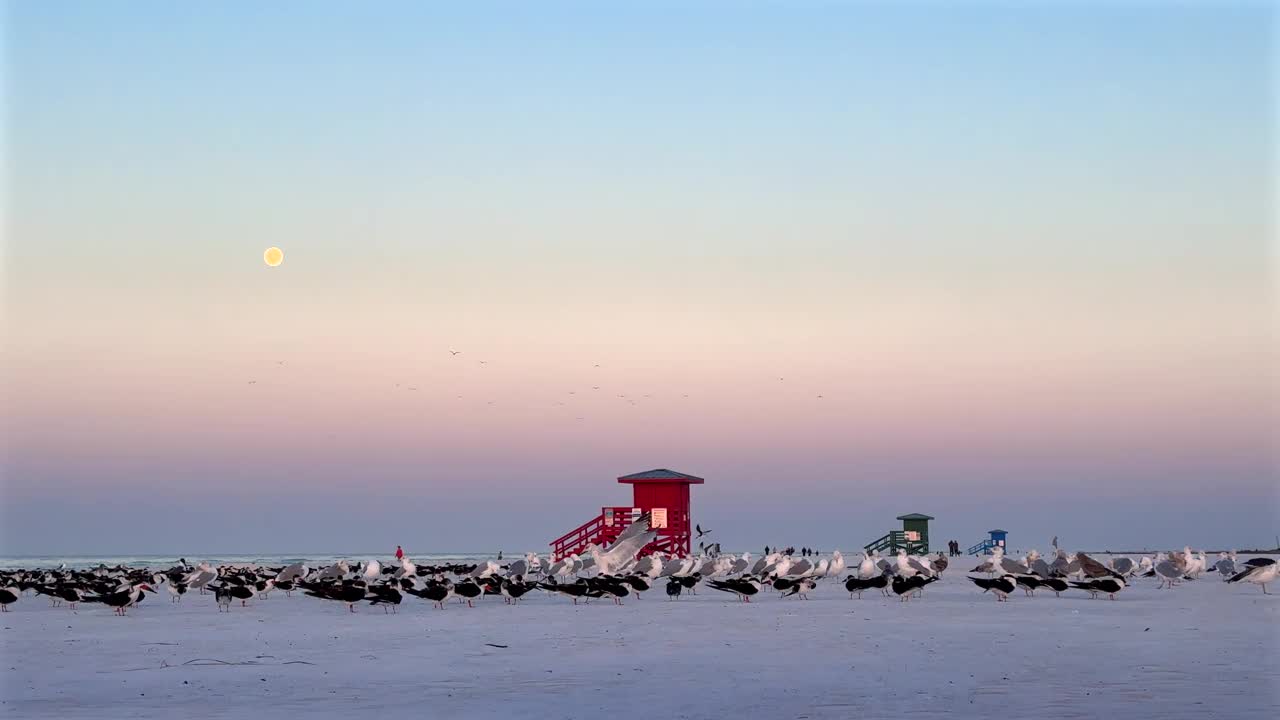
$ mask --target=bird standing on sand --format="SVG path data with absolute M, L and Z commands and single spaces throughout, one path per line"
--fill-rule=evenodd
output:
M 1264 594 L 1270 594 L 1267 590 L 1266 585 L 1275 581 L 1280 573 L 1280 564 L 1268 558 L 1256 558 L 1248 561 L 1246 569 L 1228 579 L 1228 584 L 1242 581 L 1260 585 Z M 1261 560 L 1261 564 L 1254 564 Z

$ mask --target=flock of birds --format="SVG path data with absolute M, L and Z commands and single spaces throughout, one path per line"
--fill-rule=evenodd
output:
M 641 403 L 655 400 L 659 396 L 652 392 L 644 393 L 612 393 L 596 381 L 576 389 L 561 390 L 567 394 L 563 398 L 554 402 L 553 406 L 559 408 L 569 408 L 573 396 L 584 397 L 589 389 L 592 394 L 614 395 L 615 399 L 637 408 Z M 394 390 L 415 392 L 419 390 L 419 385 L 402 382 L 395 382 Z M 448 348 L 449 356 L 458 362 L 462 362 L 463 351 Z M 478 368 L 489 368 L 489 361 L 481 359 L 474 360 Z M 274 366 L 278 369 L 286 367 L 286 360 L 276 360 Z M 259 385 L 259 379 L 255 378 L 246 381 L 249 386 Z M 598 371 L 602 368 L 601 363 L 592 363 L 591 368 Z M 779 383 L 786 383 L 788 378 L 780 376 L 775 379 Z M 813 396 L 815 400 L 823 400 L 826 396 L 820 393 Z M 690 395 L 683 392 L 679 397 L 683 400 L 689 399 Z M 586 416 L 575 416 L 576 421 L 586 420 Z M 497 400 L 489 399 L 487 405 L 495 405 Z M 462 400 L 464 395 L 456 395 L 456 400 Z M 579 395 L 579 388 L 583 391 L 582 395 Z
M 315 570 L 302 563 L 278 567 L 188 565 L 185 560 L 163 572 L 118 566 L 89 569 L 15 570 L 0 572 L 0 610 L 4 611 L 28 591 L 75 610 L 79 603 L 101 603 L 123 616 L 149 593 L 166 593 L 174 603 L 190 593 L 213 595 L 219 612 L 278 591 L 291 596 L 294 592 L 346 606 L 350 612 L 362 602 L 394 612 L 407 596 L 415 596 L 442 610 L 450 600 L 471 606 L 485 596 L 502 596 L 505 603 L 518 603 L 531 591 L 561 595 L 576 603 L 606 598 L 617 604 L 662 582 L 669 601 L 702 585 L 748 602 L 767 588 L 781 595 L 805 600 L 823 581 L 836 582 L 849 569 L 842 583 L 852 599 L 871 589 L 907 602 L 939 579 L 950 564 L 944 556 L 910 556 L 900 549 L 895 556 L 881 557 L 874 552 L 866 553 L 856 567 L 849 567 L 839 550 L 821 558 L 797 558 L 776 551 L 753 561 L 750 554 L 706 554 L 682 558 L 639 554 L 656 536 L 643 516 L 606 548 L 589 547 L 585 557 L 575 555 L 553 562 L 532 553 L 505 566 L 491 560 L 473 564 L 417 565 L 406 557 L 396 567 L 370 560 L 353 568 L 344 560 Z M 1029 596 L 1043 589 L 1059 594 L 1072 588 L 1114 600 L 1134 577 L 1157 577 L 1163 589 L 1216 572 L 1228 583 L 1247 582 L 1265 586 L 1276 579 L 1280 565 L 1270 558 L 1253 558 L 1241 564 L 1233 554 L 1223 553 L 1211 568 L 1203 552 L 1181 551 L 1133 558 L 1115 557 L 1106 565 L 1081 552 L 1069 554 L 1057 548 L 1051 561 L 1033 551 L 1019 559 L 1010 558 L 1000 546 L 967 576 L 973 584 L 1003 603 L 1020 588 Z

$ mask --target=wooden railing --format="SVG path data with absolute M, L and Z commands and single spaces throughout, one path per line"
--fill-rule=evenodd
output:
M 576 553 L 580 554 L 586 551 L 588 544 L 594 544 L 603 547 L 614 541 L 624 528 L 633 522 L 633 507 L 601 507 L 600 514 L 551 542 L 552 557 L 557 560 Z M 668 553 L 675 552 L 682 555 L 687 538 L 682 531 L 677 531 L 687 520 L 683 514 L 675 511 L 668 511 L 668 529 L 660 529 L 657 538 L 639 553 L 645 555 L 660 551 Z
M 988 539 L 968 548 L 967 555 L 990 554 L 991 549 L 995 546 L 994 540 Z
M 927 544 L 923 541 L 913 541 L 907 540 L 905 530 L 894 530 L 864 546 L 867 552 L 887 550 L 891 553 L 896 553 L 899 548 L 905 549 L 908 554 L 927 554 Z

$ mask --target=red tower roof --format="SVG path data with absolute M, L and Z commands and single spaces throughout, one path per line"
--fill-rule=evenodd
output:
M 706 481 L 702 478 L 666 469 L 655 469 L 649 471 L 631 474 L 618 478 L 618 482 L 624 484 L 647 483 L 669 483 L 702 484 Z

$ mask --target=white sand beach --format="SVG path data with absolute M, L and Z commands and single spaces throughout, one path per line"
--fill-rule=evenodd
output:
M 212 595 L 190 595 L 175 605 L 163 594 L 149 597 L 122 619 L 101 605 L 82 605 L 77 613 L 27 594 L 2 617 L 4 718 L 321 717 L 598 718 L 606 713 L 677 718 L 768 717 L 809 718 L 887 717 L 1224 718 L 1262 717 L 1275 711 L 1280 674 L 1280 588 L 1267 597 L 1254 585 L 1225 585 L 1215 575 L 1160 591 L 1154 579 L 1138 579 L 1114 601 L 1090 599 L 1080 591 L 995 602 L 963 578 L 973 558 L 964 558 L 918 600 L 904 603 L 872 593 L 852 601 L 837 581 L 824 581 L 808 602 L 764 593 L 750 605 L 709 589 L 668 603 L 660 587 L 619 607 L 605 600 L 581 606 L 537 591 L 516 607 L 488 597 L 472 608 L 451 604 L 444 612 L 410 596 L 393 616 L 363 604 L 354 615 L 341 604 L 278 593 L 219 615 Z

